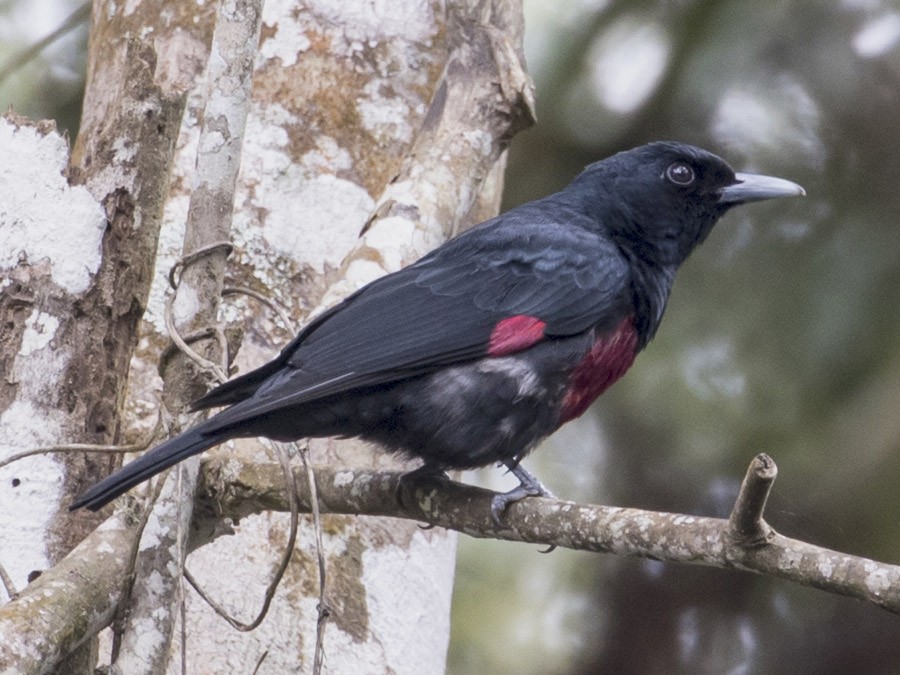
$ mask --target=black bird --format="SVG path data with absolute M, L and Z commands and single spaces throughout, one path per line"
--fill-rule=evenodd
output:
M 358 437 L 378 443 L 388 450 L 424 460 L 422 471 L 469 469 L 496 463 L 505 464 L 522 482 L 517 489 L 494 498 L 491 511 L 496 522 L 510 503 L 531 494 L 548 494 L 519 463 L 543 438 L 585 411 L 593 401 L 628 370 L 637 354 L 655 336 L 678 268 L 728 209 L 747 202 L 805 194 L 800 186 L 778 178 L 736 173 L 721 158 L 698 148 L 674 142 L 656 142 L 592 163 L 563 191 L 513 209 L 462 234 L 410 266 L 372 282 L 314 320 L 272 362 L 218 387 L 194 403 L 194 409 L 229 406 L 208 420 L 153 449 L 86 491 L 70 507 L 96 510 L 134 486 L 182 460 L 232 438 L 263 436 L 280 441 L 323 436 Z

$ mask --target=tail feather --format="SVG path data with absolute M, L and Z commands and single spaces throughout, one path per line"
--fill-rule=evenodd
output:
M 278 361 L 273 361 L 257 369 L 227 381 L 213 389 L 200 398 L 190 404 L 190 409 L 193 411 L 222 406 L 233 405 L 251 397 L 265 380 L 278 371 L 283 365 Z
M 72 511 L 85 507 L 93 512 L 98 510 L 133 487 L 185 459 L 227 440 L 222 434 L 212 433 L 206 436 L 202 432 L 205 425 L 200 425 L 161 444 L 97 483 L 81 495 L 70 506 L 68 510 Z

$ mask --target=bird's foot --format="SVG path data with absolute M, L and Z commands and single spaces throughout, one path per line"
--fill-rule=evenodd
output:
M 555 499 L 554 495 L 534 476 L 518 463 L 507 462 L 506 465 L 514 476 L 519 479 L 520 485 L 508 492 L 496 495 L 491 500 L 491 518 L 494 525 L 499 528 L 504 528 L 503 514 L 510 505 L 529 496 L 540 496 Z

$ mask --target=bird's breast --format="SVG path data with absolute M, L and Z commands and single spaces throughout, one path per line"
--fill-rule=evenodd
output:
M 611 333 L 605 333 L 596 339 L 587 353 L 571 372 L 560 410 L 559 424 L 561 425 L 583 414 L 595 399 L 620 378 L 624 375 L 633 362 L 637 352 L 638 338 L 632 317 L 627 317 L 621 321 Z

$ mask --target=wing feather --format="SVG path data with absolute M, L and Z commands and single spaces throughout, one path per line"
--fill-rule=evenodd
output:
M 282 353 L 276 362 L 263 367 L 264 380 L 251 397 L 218 415 L 222 427 L 282 409 L 358 388 L 387 383 L 486 355 L 491 333 L 499 321 L 514 315 L 528 315 L 544 321 L 546 338 L 576 334 L 596 326 L 606 317 L 613 326 L 630 310 L 628 266 L 615 245 L 585 228 L 538 219 L 514 210 L 461 236 L 411 266 L 370 284 L 312 323 Z M 255 383 L 252 372 L 243 378 Z

